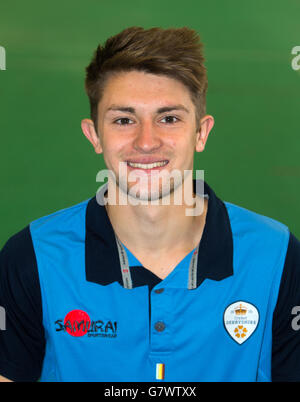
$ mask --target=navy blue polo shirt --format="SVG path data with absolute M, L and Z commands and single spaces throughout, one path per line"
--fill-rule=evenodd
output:
M 76 205 L 37 220 L 7 241 L 0 254 L 0 305 L 6 309 L 6 330 L 0 330 L 0 374 L 15 381 L 148 381 L 300 381 L 300 334 L 292 325 L 292 308 L 300 304 L 300 244 L 284 224 L 219 199 L 205 182 L 205 193 L 209 199 L 205 226 L 198 250 L 196 289 L 188 289 L 190 262 L 195 250 L 191 250 L 163 281 L 144 267 L 126 247 L 133 287 L 129 289 L 124 288 L 117 245 L 113 229 L 104 206 L 99 205 L 95 197 Z

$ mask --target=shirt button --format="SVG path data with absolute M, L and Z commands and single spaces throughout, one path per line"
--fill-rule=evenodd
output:
M 164 290 L 164 288 L 159 288 L 161 289 L 156 289 L 154 292 L 157 294 L 161 294 Z
M 156 331 L 160 332 L 164 331 L 165 327 L 166 327 L 164 323 L 165 322 L 159 321 L 155 323 L 154 327 Z

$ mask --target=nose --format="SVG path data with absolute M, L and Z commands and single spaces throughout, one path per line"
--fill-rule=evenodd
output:
M 153 125 L 152 121 L 143 121 L 137 131 L 136 137 L 135 137 L 133 146 L 137 150 L 141 152 L 147 153 L 151 153 L 151 152 L 156 150 L 161 146 L 162 142 L 158 132 L 157 131 Z

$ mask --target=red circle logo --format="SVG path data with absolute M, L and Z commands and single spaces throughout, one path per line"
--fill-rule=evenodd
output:
M 73 310 L 67 314 L 64 321 L 64 325 L 67 332 L 71 335 L 75 337 L 79 337 L 85 335 L 90 327 L 91 323 L 90 317 L 89 317 L 87 313 L 81 310 Z

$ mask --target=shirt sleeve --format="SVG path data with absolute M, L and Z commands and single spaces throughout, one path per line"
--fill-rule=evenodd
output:
M 0 328 L 0 375 L 14 381 L 37 381 L 40 377 L 45 351 L 45 341 L 42 314 L 41 294 L 37 268 L 37 264 L 29 228 L 27 227 L 9 239 L 3 248 L 0 253 L 0 303 L 2 315 L 4 315 L 4 321 L 2 316 L 2 328 Z
M 291 233 L 289 241 L 283 272 L 280 285 L 276 307 L 273 314 L 272 341 L 272 381 L 281 382 L 300 382 L 300 241 Z

